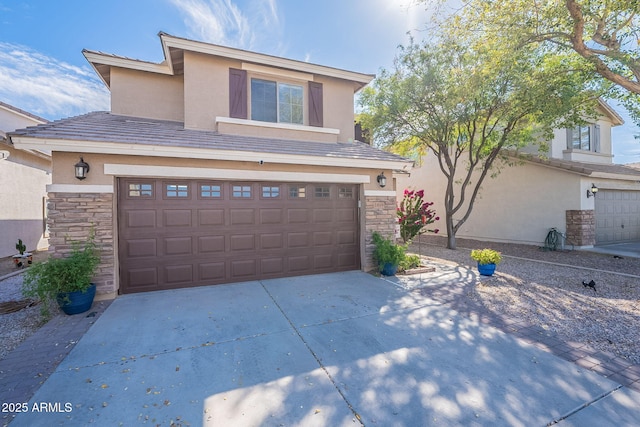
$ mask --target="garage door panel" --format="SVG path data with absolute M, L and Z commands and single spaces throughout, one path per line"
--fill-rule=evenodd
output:
M 292 233 L 287 233 L 287 243 L 289 248 L 300 248 L 309 247 L 310 245 L 309 232 L 296 232 Z
M 193 254 L 192 246 L 193 244 L 191 235 L 184 237 L 170 237 L 164 239 L 165 255 L 189 255 Z
M 193 282 L 193 266 L 190 264 L 179 264 L 177 265 L 169 265 L 164 267 L 164 271 L 166 283 L 171 284 L 185 283 L 189 283 Z
M 262 274 L 269 275 L 280 275 L 285 272 L 284 267 L 284 257 L 273 257 L 271 258 L 267 258 L 261 259 L 260 264 L 260 269 Z
M 174 209 L 170 210 L 163 210 L 163 225 L 166 227 L 190 227 L 192 224 L 192 211 L 184 209 L 182 210 L 177 210 Z
M 341 209 L 337 209 L 336 213 L 337 217 L 338 222 L 347 222 L 351 223 L 357 221 L 357 210 L 354 208 L 343 208 Z
M 332 209 L 314 209 L 313 213 L 314 223 L 328 223 L 333 221 L 333 213 L 334 213 Z
M 203 254 L 221 252 L 225 252 L 225 236 L 221 235 L 215 235 L 213 236 L 202 236 L 198 237 L 198 253 Z
M 225 224 L 225 213 L 224 209 L 199 209 L 198 212 L 198 226 L 219 226 Z
M 293 256 L 289 257 L 289 271 L 294 272 L 308 271 L 311 267 L 311 261 L 309 255 L 303 255 L 299 256 Z
M 231 279 L 244 279 L 248 277 L 252 277 L 256 276 L 257 272 L 257 264 L 255 259 L 240 259 L 236 260 L 231 260 L 230 264 L 231 268 Z
M 255 234 L 243 234 L 241 235 L 230 235 L 230 247 L 232 251 L 240 251 L 255 250 Z
M 359 268 L 359 250 L 357 185 L 317 184 L 247 183 L 146 180 L 120 178 L 118 189 L 119 258 L 121 291 L 126 293 L 204 285 L 355 269 Z
M 158 283 L 158 279 L 157 268 L 153 267 L 146 268 L 132 268 L 127 271 L 128 282 L 132 287 L 136 288 L 140 288 L 156 286 Z
M 342 254 L 338 254 L 337 256 L 338 260 L 338 264 L 340 267 L 351 268 L 357 268 L 357 260 L 354 254 L 352 253 L 344 253 Z
M 221 280 L 224 280 L 226 276 L 226 263 L 222 261 L 220 262 L 213 262 L 203 263 L 199 264 L 199 275 L 200 279 L 206 281 L 210 281 L 214 283 Z
M 317 269 L 328 269 L 332 268 L 333 264 L 333 258 L 334 258 L 332 254 L 320 254 L 314 256 L 314 267 Z
M 284 239 L 282 233 L 270 233 L 266 234 L 260 234 L 260 249 L 281 249 L 284 247 L 283 242 Z
M 230 209 L 230 225 L 255 225 L 255 209 Z
M 287 210 L 288 218 L 288 224 L 308 224 L 310 216 L 309 213 L 309 209 L 303 208 L 291 208 Z
M 141 257 L 150 257 L 157 256 L 157 240 L 154 238 L 147 239 L 136 239 L 128 240 L 126 246 L 127 250 L 125 256 L 134 258 Z
M 269 225 L 282 224 L 283 220 L 283 216 L 282 209 L 276 208 L 272 209 L 260 209 L 260 225 Z
M 132 210 L 127 212 L 127 226 L 130 228 L 156 228 L 156 210 Z
M 317 247 L 328 246 L 333 245 L 333 238 L 334 232 L 330 231 L 321 231 L 313 233 L 313 245 Z

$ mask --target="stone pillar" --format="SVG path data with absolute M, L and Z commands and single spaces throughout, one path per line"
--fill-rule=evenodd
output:
M 595 245 L 595 210 L 566 210 L 566 239 L 568 244 L 570 244 L 581 247 Z
M 372 235 L 375 230 L 384 237 L 391 238 L 395 238 L 397 219 L 396 208 L 396 198 L 393 196 L 364 196 L 365 219 L 365 253 L 363 270 L 368 271 L 378 268 L 373 261 L 373 254 L 375 247 L 372 240 Z
M 95 232 L 95 242 L 100 253 L 101 261 L 93 281 L 96 285 L 97 299 L 102 295 L 115 297 L 116 293 L 115 283 L 115 258 L 113 229 L 114 225 L 113 202 L 113 193 L 49 193 L 48 209 L 49 241 L 50 245 L 49 250 L 54 257 L 63 257 L 71 251 L 72 243 L 77 241 L 82 242 L 89 237 L 92 227 Z

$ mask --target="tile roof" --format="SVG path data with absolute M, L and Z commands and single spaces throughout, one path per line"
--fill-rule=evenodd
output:
M 610 164 L 590 163 L 566 160 L 551 158 L 543 159 L 533 155 L 524 154 L 520 154 L 519 157 L 529 162 L 536 163 L 574 173 L 585 175 L 610 174 L 624 176 L 640 180 L 640 170 L 626 165 L 614 164 Z
M 48 122 L 48 120 L 34 114 L 21 109 L 6 103 L 0 101 L 0 106 L 18 113 L 31 118 L 37 121 L 43 122 L 44 123 Z
M 219 133 L 215 131 L 185 129 L 184 124 L 180 122 L 116 115 L 106 112 L 93 112 L 83 115 L 59 120 L 10 132 L 8 137 L 23 137 L 53 140 L 78 141 L 79 151 L 83 141 L 111 143 L 118 143 L 159 146 L 239 151 L 288 155 L 318 156 L 323 157 L 412 163 L 412 161 L 401 156 L 380 150 L 362 142 L 344 143 L 329 143 L 232 135 Z

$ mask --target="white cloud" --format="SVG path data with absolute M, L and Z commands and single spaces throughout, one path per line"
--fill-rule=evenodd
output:
M 243 10 L 231 0 L 169 0 L 184 16 L 185 25 L 188 29 L 187 37 L 202 41 L 250 50 L 267 50 L 274 54 L 280 54 L 284 48 L 281 41 L 282 29 L 282 23 L 279 14 L 276 0 L 251 0 Z
M 15 44 L 0 42 L 0 100 L 29 112 L 51 119 L 72 116 L 95 110 L 109 110 L 109 92 L 97 78 L 94 72 L 88 66 L 83 68 L 68 64 L 47 56 L 27 47 Z

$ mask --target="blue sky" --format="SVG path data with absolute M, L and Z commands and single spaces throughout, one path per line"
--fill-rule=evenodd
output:
M 157 33 L 163 31 L 172 35 L 245 49 L 355 71 L 375 74 L 382 68 L 391 68 L 398 45 L 408 43 L 407 31 L 411 31 L 417 39 L 421 38 L 420 30 L 428 22 L 429 14 L 423 7 L 410 6 L 412 0 L 324 0 L 320 2 L 297 0 L 113 0 L 106 2 L 87 0 L 0 0 L 0 100 L 48 119 L 57 119 L 96 110 L 109 110 L 108 91 L 81 54 L 83 48 L 144 60 L 158 62 L 164 59 Z M 640 143 L 632 136 L 640 131 L 628 118 L 625 111 L 618 109 L 627 124 L 614 130 L 614 162 L 619 163 L 640 162 Z

